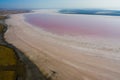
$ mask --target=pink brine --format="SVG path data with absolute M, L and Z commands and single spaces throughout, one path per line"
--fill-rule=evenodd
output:
M 106 16 L 90 15 L 62 15 L 46 14 L 27 14 L 29 15 L 25 15 L 26 19 L 26 21 L 33 25 L 37 26 L 47 31 L 51 31 L 50 32 L 62 35 L 66 34 L 69 35 L 84 35 L 95 36 L 106 37 L 119 38 L 120 36 L 120 17 L 112 16 Z

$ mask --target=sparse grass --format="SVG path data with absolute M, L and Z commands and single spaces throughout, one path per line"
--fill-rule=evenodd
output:
M 4 66 L 15 65 L 17 64 L 17 59 L 14 51 L 13 50 L 13 49 L 5 47 L 6 46 L 0 46 L 0 65 Z
M 0 80 L 16 80 L 15 77 L 16 79 L 15 75 L 16 77 L 15 72 L 16 71 L 0 71 Z
M 0 16 L 0 20 L 2 20 L 6 18 L 6 16 Z
M 15 71 L 9 70 L 10 67 L 9 66 L 13 66 L 17 64 L 17 59 L 13 50 L 13 49 L 3 46 L 0 46 L 0 68 L 1 68 L 0 71 L 0 80 L 15 80 L 16 76 L 15 78 L 16 74 L 15 72 L 17 71 Z M 5 67 L 8 66 L 7 68 L 5 71 L 4 68 Z M 1 67 L 1 66 L 2 66 L 3 67 Z M 2 71 L 2 69 L 3 69 L 3 70 Z
M 3 31 L 4 25 L 0 23 L 0 33 Z M 4 18 L 5 20 L 7 16 L 0 16 L 0 21 L 4 20 Z
M 1 24 L 0 25 L 0 34 L 3 30 L 4 26 Z
M 16 75 L 22 78 L 22 80 L 25 80 L 25 75 L 26 77 L 25 72 L 26 74 L 25 66 L 22 62 L 18 60 L 14 51 L 14 50 L 5 46 L 0 46 L 0 80 L 15 80 L 16 76 Z

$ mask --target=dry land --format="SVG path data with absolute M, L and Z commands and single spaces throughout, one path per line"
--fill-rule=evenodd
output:
M 22 52 L 12 45 L 6 42 L 5 38 L 4 37 L 4 33 L 5 33 L 7 29 L 7 25 L 6 25 L 4 20 L 7 18 L 4 16 L 0 16 L 0 80 L 17 80 L 15 79 L 20 80 L 46 80 L 46 78 L 38 69 L 35 64 L 32 63 Z
M 4 46 L 0 45 L 0 80 L 15 80 L 16 77 L 15 70 L 13 70 L 13 67 L 16 66 L 17 62 L 17 59 L 14 51 L 12 50 L 14 49 L 9 48 L 6 46 Z M 4 26 L 1 22 L 0 25 L 0 36 L 3 36 L 1 35 L 3 32 Z M 4 16 L 0 16 L 0 20 L 2 20 L 6 18 Z
M 22 65 L 21 67 L 18 68 L 18 64 L 20 66 L 21 64 L 18 59 L 18 57 L 17 57 L 15 52 L 14 49 L 13 49 L 9 47 L 8 46 L 6 42 L 5 41 L 3 36 L 6 29 L 7 28 L 3 20 L 7 18 L 4 16 L 0 16 L 0 22 L 1 20 L 0 27 L 0 80 L 16 80 L 19 73 L 22 74 L 19 72 L 22 72 L 23 75 L 24 73 L 26 72 L 22 70 Z M 22 71 L 19 71 L 20 68 L 21 70 Z
M 7 9 L 0 9 L 0 15 L 5 15 L 14 14 L 25 13 L 30 12 L 30 10 L 18 9 L 9 10 Z M 0 18 L 1 18 L 1 17 L 0 16 Z

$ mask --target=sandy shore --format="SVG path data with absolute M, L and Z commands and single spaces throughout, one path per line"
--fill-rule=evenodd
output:
M 15 15 L 11 15 L 11 18 L 6 21 L 9 26 L 9 28 L 5 35 L 6 40 L 10 43 L 14 45 L 25 53 L 25 55 L 29 57 L 44 73 L 45 75 L 52 76 L 52 79 L 55 80 L 119 80 L 120 78 L 120 45 L 119 41 L 110 39 L 97 38 L 93 38 L 82 36 L 68 36 L 66 35 L 62 36 L 54 34 L 44 31 L 41 29 L 32 25 L 31 25 L 24 21 L 24 19 L 23 14 L 17 14 Z

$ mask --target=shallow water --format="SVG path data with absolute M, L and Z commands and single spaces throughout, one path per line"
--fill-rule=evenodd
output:
M 29 15 L 25 15 L 25 20 L 31 24 L 39 27 L 47 31 L 49 31 L 53 33 L 56 33 L 62 35 L 66 34 L 69 35 L 82 35 L 97 36 L 102 37 L 119 38 L 120 36 L 120 17 L 112 16 L 106 16 L 90 15 L 65 15 L 61 14 L 63 15 L 46 14 L 27 14 Z

